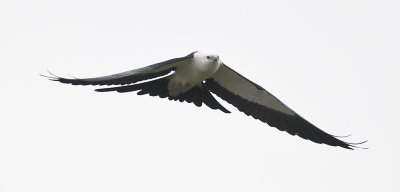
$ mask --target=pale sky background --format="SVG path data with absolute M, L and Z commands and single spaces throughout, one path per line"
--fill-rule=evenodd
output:
M 0 192 L 70 192 L 105 191 L 142 192 L 181 192 L 304 191 L 310 192 L 349 191 L 378 191 L 391 192 L 400 191 L 400 138 L 399 110 L 400 106 L 400 1 L 361 1 L 349 0 L 327 1 L 169 1 L 105 1 L 83 0 L 55 1 L 1 0 L 0 7 L 1 120 L 0 125 Z M 91 77 L 119 72 L 186 55 L 195 50 L 203 50 L 219 54 L 223 62 L 269 91 L 305 118 L 325 131 L 337 135 L 353 134 L 344 140 L 355 142 L 368 139 L 367 150 L 349 150 L 317 144 L 290 135 L 244 115 L 227 103 L 219 101 L 233 113 L 228 115 L 221 112 L 184 103 L 135 94 L 99 93 L 93 91 L 95 87 L 80 87 L 51 82 L 37 75 L 48 70 L 62 76 Z

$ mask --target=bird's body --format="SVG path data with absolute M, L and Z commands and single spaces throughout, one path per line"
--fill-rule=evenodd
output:
M 213 96 L 210 92 L 212 92 L 237 108 L 244 113 L 281 130 L 314 142 L 351 149 L 358 143 L 350 143 L 342 141 L 334 136 L 324 132 L 303 118 L 270 93 L 260 86 L 249 80 L 227 66 L 219 59 L 219 56 L 196 51 L 184 57 L 172 59 L 145 67 L 111 75 L 101 77 L 82 79 L 68 79 L 55 76 L 50 78 L 50 80 L 76 85 L 118 85 L 114 87 L 95 89 L 99 92 L 107 92 L 111 91 L 124 92 L 138 91 L 138 95 L 146 94 L 183 102 L 193 103 L 197 106 L 202 106 L 203 103 L 212 109 L 216 109 L 226 113 L 231 113 L 221 105 Z
M 169 82 L 168 87 L 169 93 L 173 96 L 177 96 L 182 93 L 186 92 L 190 89 L 212 76 L 218 69 L 221 63 L 221 62 L 216 55 L 212 55 L 201 52 L 196 52 L 193 59 L 190 60 L 180 61 L 185 63 L 182 64 L 176 69 Z

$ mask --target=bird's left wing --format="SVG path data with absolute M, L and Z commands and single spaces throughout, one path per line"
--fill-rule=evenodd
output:
M 345 148 L 352 149 L 353 144 L 342 141 L 331 135 L 321 130 L 300 116 L 275 97 L 270 93 L 260 86 L 254 83 L 228 67 L 222 63 L 220 67 L 217 71 L 211 78 L 207 79 L 205 84 L 209 90 L 236 107 L 244 113 L 262 121 L 282 131 L 285 131 L 293 135 L 297 135 L 305 139 L 307 139 L 317 143 L 322 143 L 334 146 L 339 146 Z
M 64 78 L 56 76 L 48 77 L 51 80 L 74 85 L 120 85 L 129 84 L 165 75 L 169 73 L 174 70 L 178 66 L 193 58 L 195 52 L 194 52 L 184 57 L 181 57 L 172 59 L 144 67 L 124 72 L 106 76 L 91 78 L 83 78 L 85 79 L 77 78 Z

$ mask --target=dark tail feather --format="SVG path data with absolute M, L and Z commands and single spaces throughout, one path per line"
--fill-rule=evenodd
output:
M 140 91 L 136 94 L 141 95 L 149 94 L 151 96 L 158 96 L 161 98 L 168 98 L 169 100 L 173 100 L 182 102 L 185 101 L 189 103 L 192 103 L 199 107 L 204 103 L 205 104 L 212 109 L 218 109 L 226 113 L 231 113 L 225 108 L 216 100 L 203 83 L 196 86 L 186 92 L 174 97 L 174 96 L 169 95 L 168 87 L 168 83 L 172 75 L 165 77 L 137 84 L 106 88 L 95 89 L 95 91 L 100 92 L 107 92 L 116 91 L 122 93 L 127 92 Z

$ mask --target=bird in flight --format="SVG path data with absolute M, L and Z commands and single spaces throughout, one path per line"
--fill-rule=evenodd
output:
M 340 140 L 337 136 L 326 133 L 303 118 L 266 90 L 230 68 L 221 61 L 217 55 L 196 51 L 186 56 L 172 59 L 144 67 L 124 72 L 101 77 L 89 78 L 64 78 L 56 76 L 50 73 L 53 76 L 45 76 L 50 80 L 73 85 L 115 85 L 111 87 L 96 89 L 99 92 L 107 92 L 114 91 L 122 93 L 136 91 L 138 95 L 148 94 L 149 95 L 176 101 L 192 103 L 199 107 L 204 103 L 207 106 L 212 109 L 220 110 L 225 113 L 231 113 L 227 109 L 220 104 L 214 97 L 211 92 L 234 106 L 240 111 L 248 115 L 282 131 L 285 131 L 292 135 L 297 135 L 302 138 L 321 144 L 326 144 L 332 146 L 339 146 L 348 149 L 352 149 L 365 142 L 357 143 L 351 143 Z

